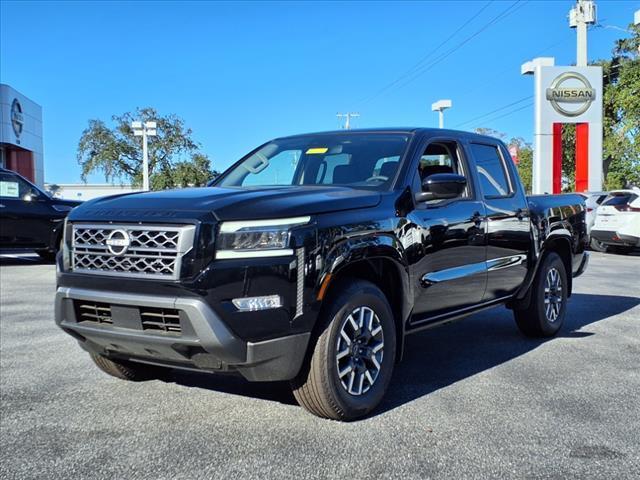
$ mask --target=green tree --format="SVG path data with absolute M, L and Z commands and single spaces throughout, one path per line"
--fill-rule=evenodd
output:
M 628 38 L 618 40 L 613 50 L 612 60 L 597 62 L 603 66 L 604 94 L 603 98 L 604 120 L 603 158 L 605 179 L 605 185 L 607 189 L 623 188 L 629 185 L 640 185 L 640 57 L 639 53 L 640 43 L 640 26 L 629 25 L 629 31 L 633 34 Z
M 148 149 L 150 182 L 153 189 L 178 187 L 189 185 L 201 185 L 214 176 L 208 157 L 199 152 L 199 146 L 192 138 L 192 130 L 186 127 L 182 119 L 174 115 L 160 116 L 156 110 L 150 107 L 136 109 L 134 113 L 129 112 L 112 117 L 113 126 L 109 127 L 103 120 L 90 119 L 88 128 L 84 130 L 78 143 L 77 158 L 82 168 L 81 176 L 84 181 L 91 172 L 102 172 L 107 180 L 125 179 L 135 185 L 142 184 L 142 142 L 140 137 L 135 137 L 130 123 L 135 120 L 157 122 L 157 136 L 149 138 Z
M 220 174 L 216 171 L 212 171 L 210 161 L 206 155 L 200 153 L 196 153 L 192 156 L 191 161 L 181 161 L 176 163 L 167 171 L 161 171 L 151 176 L 150 183 L 153 190 L 160 190 L 170 188 L 179 188 L 199 186 L 204 186 L 213 178 Z

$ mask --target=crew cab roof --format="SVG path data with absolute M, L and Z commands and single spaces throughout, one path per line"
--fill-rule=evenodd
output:
M 489 140 L 493 141 L 500 140 L 493 137 L 488 136 L 466 131 L 447 129 L 416 127 L 389 127 L 387 128 L 382 127 L 376 128 L 324 131 L 318 132 L 312 132 L 279 137 L 275 139 L 278 140 L 288 138 L 293 138 L 306 136 L 335 135 L 340 134 L 345 135 L 354 134 L 354 135 L 366 133 L 375 134 L 382 134 L 386 133 L 399 134 L 417 134 L 427 136 L 444 136 L 456 138 L 462 138 L 480 140 Z

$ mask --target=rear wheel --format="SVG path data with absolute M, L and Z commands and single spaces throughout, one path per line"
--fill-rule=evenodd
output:
M 140 381 L 164 378 L 168 375 L 170 369 L 149 365 L 141 364 L 119 360 L 115 360 L 93 353 L 89 355 L 98 368 L 104 372 L 110 375 L 120 379 L 132 381 Z
M 531 302 L 528 309 L 514 310 L 515 320 L 520 330 L 526 335 L 532 337 L 552 337 L 560 330 L 565 318 L 568 292 L 568 286 L 566 270 L 563 261 L 557 253 L 551 252 L 544 258 L 531 287 Z
M 606 253 L 608 249 L 607 245 L 592 237 L 590 241 L 590 246 L 592 250 L 599 252 Z
M 343 283 L 337 295 L 328 301 L 329 306 L 319 320 L 322 328 L 308 360 L 297 378 L 292 381 L 293 392 L 299 404 L 317 416 L 338 420 L 352 420 L 368 414 L 381 402 L 390 381 L 395 361 L 396 335 L 393 315 L 385 295 L 372 283 L 360 280 L 351 280 Z

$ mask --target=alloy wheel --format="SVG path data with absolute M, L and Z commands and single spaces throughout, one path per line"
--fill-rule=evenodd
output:
M 341 384 L 348 393 L 355 396 L 359 396 L 367 392 L 375 383 L 380 373 L 384 350 L 384 342 L 383 329 L 379 317 L 370 307 L 361 306 L 356 308 L 343 320 L 336 343 L 336 360 L 337 374 Z
M 562 281 L 560 273 L 556 268 L 551 268 L 547 273 L 545 281 L 544 295 L 545 311 L 546 318 L 550 323 L 554 323 L 558 318 L 561 312 L 563 299 L 562 292 Z

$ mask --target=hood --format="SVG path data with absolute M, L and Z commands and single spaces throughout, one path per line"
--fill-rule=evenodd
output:
M 219 221 L 260 219 L 306 215 L 377 206 L 381 197 L 379 192 L 334 186 L 288 186 L 284 187 L 252 188 L 244 189 L 211 187 L 128 194 L 93 200 L 73 210 L 72 220 L 125 219 L 143 220 L 150 217 L 161 218 L 186 218 L 195 216 L 199 218 L 211 214 Z
M 53 197 L 52 199 L 52 203 L 56 205 L 63 205 L 72 207 L 76 207 L 84 203 L 83 201 L 75 200 L 64 199 Z

